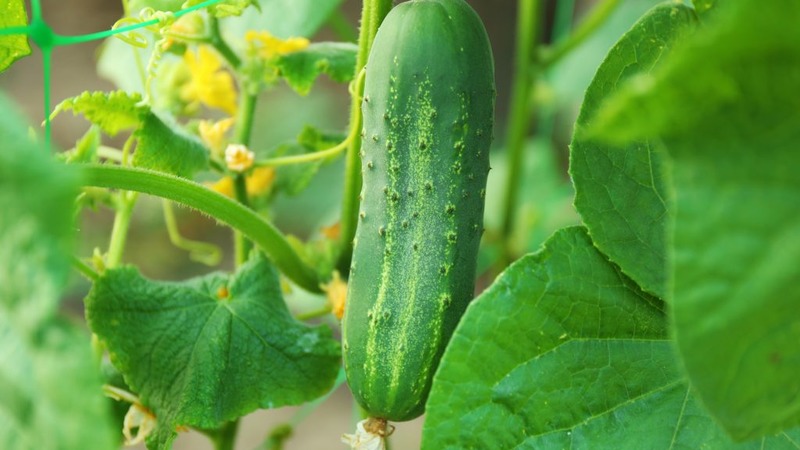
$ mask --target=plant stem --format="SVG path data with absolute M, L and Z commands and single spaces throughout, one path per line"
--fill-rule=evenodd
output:
M 248 239 L 240 232 L 234 230 L 235 261 L 237 268 L 246 262 L 252 246 Z M 236 200 L 245 207 L 249 208 L 250 204 L 247 192 L 245 174 L 239 173 L 234 176 L 234 191 Z
M 238 69 L 241 65 L 242 62 L 238 55 L 236 54 L 222 37 L 219 28 L 219 20 L 214 16 L 209 14 L 209 42 L 225 59 L 229 63 L 233 69 Z
M 356 82 L 352 98 L 350 116 L 350 134 L 354 136 L 347 150 L 345 161 L 345 182 L 340 227 L 339 256 L 337 262 L 337 267 L 341 274 L 348 274 L 352 252 L 352 241 L 355 235 L 355 231 L 358 218 L 359 198 L 361 186 L 361 163 L 359 153 L 361 145 L 360 131 L 362 127 L 361 98 L 363 91 L 363 84 Z M 354 79 L 358 80 L 362 70 L 366 65 L 370 50 L 379 26 L 392 7 L 392 0 L 364 0 L 363 4 L 358 43 L 359 47 L 354 75 Z
M 215 450 L 233 450 L 238 430 L 239 420 L 234 420 L 227 423 L 217 430 L 211 437 Z
M 73 255 L 72 258 L 72 264 L 74 268 L 90 281 L 94 282 L 98 280 L 100 275 L 91 267 L 81 259 Z
M 524 162 L 524 142 L 529 130 L 532 113 L 530 105 L 531 90 L 539 71 L 531 65 L 539 40 L 542 9 L 542 0 L 519 0 L 516 48 L 514 74 L 506 145 L 507 149 L 507 166 L 508 170 L 503 207 L 501 234 L 505 248 L 506 260 L 510 259 L 510 241 L 513 230 L 521 173 Z
M 578 26 L 569 37 L 560 41 L 553 46 L 540 49 L 537 56 L 538 63 L 542 67 L 548 67 L 553 65 L 570 52 L 582 43 L 604 23 L 619 4 L 621 0 L 603 0 L 597 4 L 587 16 Z
M 221 249 L 215 245 L 209 243 L 188 239 L 181 235 L 171 202 L 167 200 L 162 200 L 162 206 L 165 223 L 169 238 L 172 244 L 181 249 L 189 252 L 190 259 L 210 266 L 214 266 L 220 263 L 221 256 Z
M 301 288 L 314 293 L 321 293 L 320 281 L 316 272 L 302 261 L 281 232 L 255 212 L 232 200 L 195 182 L 164 173 L 144 169 L 105 165 L 81 164 L 85 186 L 92 186 L 136 191 L 168 199 L 183 204 L 206 214 L 240 231 L 255 242 L 267 254 L 278 269 Z
M 121 192 L 119 195 L 118 205 L 112 229 L 107 258 L 106 263 L 106 268 L 116 268 L 121 262 L 127 238 L 132 212 L 139 194 L 132 192 Z
M 255 166 L 260 167 L 271 167 L 297 164 L 311 162 L 335 156 L 347 149 L 348 146 L 353 138 L 353 135 L 347 137 L 344 141 L 330 148 L 311 153 L 291 156 L 279 157 L 258 161 L 255 162 Z
M 239 116 L 236 123 L 235 138 L 237 142 L 248 147 L 250 142 L 255 109 L 257 101 L 257 93 L 250 93 L 244 81 L 242 92 L 242 98 L 239 107 Z M 237 267 L 245 263 L 253 245 L 239 232 L 234 229 L 234 238 L 235 258 Z M 250 208 L 250 201 L 247 192 L 245 175 L 241 173 L 237 173 L 234 177 L 234 191 L 236 200 L 244 206 Z
M 319 309 L 314 310 L 304 313 L 298 314 L 295 318 L 296 320 L 301 321 L 309 320 L 311 319 L 320 317 L 331 313 L 332 309 L 331 304 L 327 304 Z

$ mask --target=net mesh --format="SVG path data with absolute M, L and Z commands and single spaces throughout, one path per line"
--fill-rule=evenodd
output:
M 133 32 L 140 29 L 157 25 L 163 20 L 165 16 L 156 16 L 152 19 L 121 27 L 92 33 L 77 35 L 62 35 L 55 33 L 43 18 L 40 0 L 31 0 L 31 16 L 27 26 L 8 27 L 0 28 L 0 36 L 23 35 L 27 36 L 40 50 L 43 62 L 43 75 L 44 109 L 43 113 L 46 145 L 49 147 L 51 143 L 51 134 L 50 115 L 51 105 L 52 53 L 56 47 L 72 45 L 103 39 L 117 35 Z M 221 2 L 223 0 L 208 0 L 191 7 L 170 14 L 170 18 L 177 18 L 195 11 L 209 7 Z

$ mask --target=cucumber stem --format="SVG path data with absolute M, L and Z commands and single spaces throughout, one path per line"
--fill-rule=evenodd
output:
M 356 83 L 352 98 L 350 116 L 350 133 L 353 137 L 347 149 L 345 160 L 345 182 L 340 227 L 339 256 L 337 260 L 337 268 L 341 274 L 345 275 L 349 273 L 350 260 L 352 256 L 352 241 L 354 237 L 358 218 L 359 198 L 361 186 L 361 163 L 359 153 L 361 145 L 360 130 L 362 126 L 361 99 L 363 92 L 363 84 Z M 358 79 L 362 70 L 366 65 L 370 50 L 379 26 L 392 7 L 392 0 L 364 0 L 359 33 L 357 59 L 354 74 L 354 79 Z
M 529 130 L 533 113 L 530 103 L 531 91 L 539 72 L 537 68 L 531 64 L 540 42 L 540 28 L 543 9 L 541 0 L 518 0 L 518 15 L 516 49 L 514 73 L 511 96 L 511 102 L 506 142 L 508 174 L 506 180 L 501 231 L 504 253 L 503 265 L 513 259 L 510 240 L 513 232 L 521 172 L 524 162 L 524 142 Z

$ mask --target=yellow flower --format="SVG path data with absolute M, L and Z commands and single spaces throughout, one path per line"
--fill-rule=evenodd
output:
M 261 195 L 270 191 L 275 179 L 275 170 L 271 167 L 256 167 L 245 179 L 248 196 L 254 197 Z M 230 198 L 234 198 L 234 191 L 233 178 L 226 176 L 207 186 L 211 189 Z
M 267 192 L 271 189 L 275 179 L 275 169 L 272 167 L 257 167 L 246 177 L 246 184 L 248 195 L 253 196 L 257 196 Z
M 307 48 L 310 43 L 308 39 L 301 37 L 292 37 L 284 40 L 276 37 L 265 31 L 258 31 L 251 30 L 246 32 L 245 39 L 262 59 L 271 59 L 277 56 L 283 55 L 299 51 Z
M 344 312 L 346 302 L 347 288 L 347 281 L 342 280 L 338 272 L 334 271 L 330 282 L 322 286 L 323 291 L 325 292 L 332 309 L 331 311 L 338 319 L 342 319 Z
M 225 135 L 234 123 L 234 118 L 227 118 L 216 122 L 206 120 L 202 120 L 199 124 L 198 130 L 201 138 L 211 151 L 212 155 L 220 159 L 224 158 L 224 150 L 226 142 Z
M 200 102 L 209 107 L 221 109 L 232 116 L 236 114 L 237 96 L 232 75 L 223 69 L 221 58 L 208 46 L 200 45 L 197 53 L 188 49 L 184 55 L 184 61 L 191 74 L 190 80 L 181 89 L 181 99 L 187 102 Z
M 210 189 L 217 192 L 230 198 L 234 198 L 234 189 L 233 180 L 230 176 L 226 176 L 221 178 L 217 181 L 207 185 Z

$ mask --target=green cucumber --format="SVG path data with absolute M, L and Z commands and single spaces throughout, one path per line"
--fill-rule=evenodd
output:
M 483 211 L 494 110 L 494 66 L 487 34 L 477 14 L 462 0 L 412 0 L 395 7 L 380 26 L 367 62 L 363 104 L 362 201 L 354 247 L 343 326 L 344 363 L 349 385 L 357 401 L 371 417 L 394 421 L 410 420 L 422 414 L 434 372 L 450 336 L 473 295 L 478 247 L 483 229 Z

